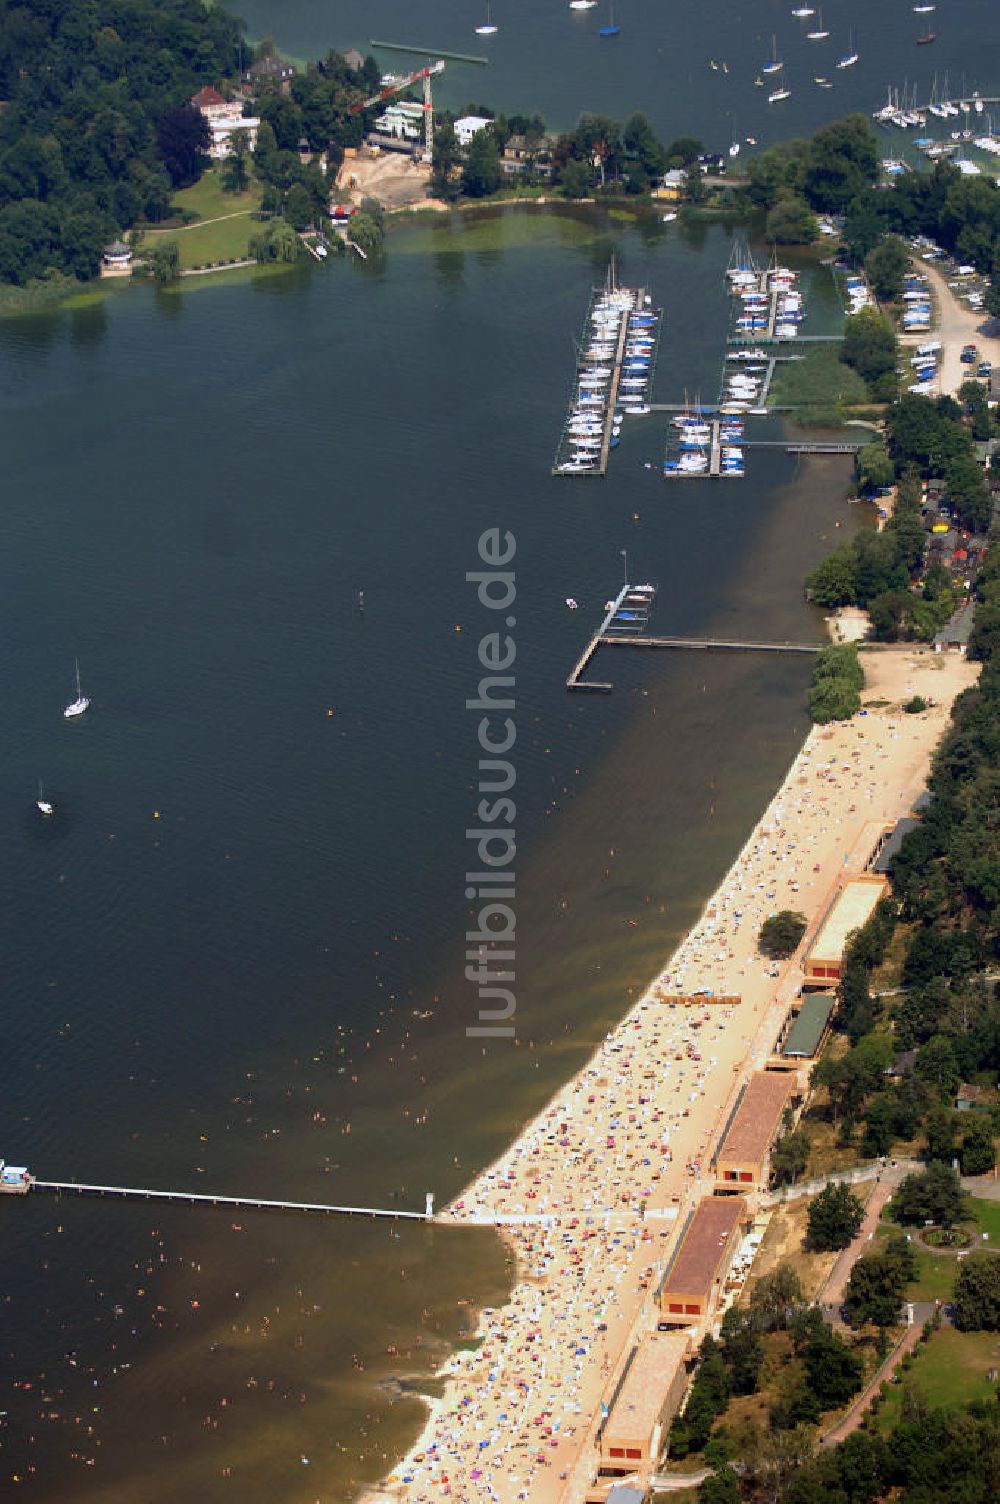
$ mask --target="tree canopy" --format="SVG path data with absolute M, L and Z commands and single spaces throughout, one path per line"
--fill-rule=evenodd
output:
M 817 1251 L 825 1252 L 843 1249 L 849 1245 L 861 1228 L 864 1212 L 862 1203 L 847 1185 L 830 1183 L 810 1203 L 808 1211 L 808 1243 Z
M 789 910 L 783 910 L 767 918 L 761 926 L 758 944 L 763 953 L 773 958 L 784 958 L 793 954 L 805 934 L 807 923 L 805 916 L 798 912 Z
M 141 218 L 154 222 L 166 216 L 172 188 L 197 176 L 205 141 L 203 118 L 188 103 L 197 89 L 234 73 L 238 66 L 241 25 L 221 7 L 196 0 L 106 0 L 99 8 L 85 0 L 47 0 L 44 4 L 6 9 L 0 60 L 0 95 L 6 102 L 0 117 L 0 280 L 21 284 L 52 269 L 91 276 L 98 269 L 93 246 L 106 243 Z

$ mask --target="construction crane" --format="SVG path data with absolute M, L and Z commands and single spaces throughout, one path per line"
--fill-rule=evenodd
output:
M 445 61 L 440 59 L 425 67 L 409 74 L 381 90 L 373 96 L 350 107 L 348 114 L 354 116 L 365 110 L 376 106 L 421 80 L 423 86 L 424 136 L 426 157 L 430 161 L 433 138 L 433 110 L 431 86 L 431 78 L 444 72 L 445 68 Z

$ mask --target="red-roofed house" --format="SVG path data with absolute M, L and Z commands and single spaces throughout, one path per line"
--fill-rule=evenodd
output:
M 230 138 L 236 130 L 245 132 L 249 150 L 254 151 L 260 118 L 242 116 L 240 101 L 226 100 L 213 86 L 205 86 L 192 97 L 191 104 L 200 111 L 208 123 L 211 135 L 209 156 L 215 160 L 224 160 L 230 153 Z
M 213 86 L 204 86 L 191 99 L 190 103 L 209 120 L 231 115 L 239 109 L 228 101 Z

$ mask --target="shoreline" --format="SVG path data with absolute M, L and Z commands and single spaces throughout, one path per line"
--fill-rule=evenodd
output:
M 686 1212 L 711 1186 L 704 1167 L 730 1104 L 751 1070 L 762 1066 L 783 1015 L 799 989 L 801 955 L 843 878 L 856 872 L 873 827 L 902 817 L 924 785 L 932 752 L 949 724 L 952 699 L 978 677 L 978 666 L 908 646 L 865 654 L 868 699 L 887 698 L 892 704 L 846 722 L 811 727 L 775 792 L 687 935 L 587 1062 L 435 1219 L 440 1224 L 494 1225 L 518 1261 L 508 1304 L 477 1313 L 474 1348 L 457 1348 L 435 1374 L 446 1382 L 442 1396 L 421 1396 L 428 1410 L 418 1436 L 380 1484 L 361 1491 L 363 1504 L 396 1504 L 456 1493 L 459 1498 L 526 1499 L 566 1504 L 582 1498 L 594 1467 L 593 1432 L 632 1345 L 653 1325 L 652 1291 Z M 803 908 L 810 922 L 803 948 L 779 966 L 764 962 L 755 949 L 760 919 L 783 905 L 780 885 L 790 888 L 787 906 Z M 689 1031 L 698 1008 L 667 1009 L 656 998 L 663 987 L 679 992 L 739 993 L 740 1006 L 705 1006 L 693 1059 Z M 917 682 L 938 702 L 930 716 L 900 715 L 898 704 Z M 558 1323 L 570 1323 L 576 1335 L 568 1345 Z M 700 1051 L 717 1050 L 704 1065 Z

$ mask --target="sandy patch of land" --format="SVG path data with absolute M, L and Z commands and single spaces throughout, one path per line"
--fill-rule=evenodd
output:
M 860 607 L 840 607 L 825 619 L 827 628 L 834 643 L 858 643 L 866 639 L 870 626 L 870 620 L 866 611 Z
M 778 793 L 695 926 L 648 990 L 582 1070 L 438 1219 L 447 1224 L 495 1222 L 516 1252 L 520 1276 L 507 1306 L 481 1314 L 478 1349 L 456 1354 L 445 1367 L 448 1383 L 416 1446 L 372 1498 L 425 1504 L 442 1498 L 570 1504 L 583 1498 L 595 1468 L 594 1432 L 626 1353 L 656 1322 L 653 1293 L 685 1214 L 711 1187 L 709 1155 L 737 1091 L 751 1070 L 763 1067 L 800 977 L 795 957 L 781 969 L 759 957 L 756 940 L 762 919 L 781 907 L 794 907 L 817 921 L 845 876 L 862 869 L 873 822 L 891 822 L 908 812 L 925 781 L 931 753 L 945 729 L 953 697 L 976 680 L 978 666 L 918 648 L 865 653 L 869 698 L 889 704 L 847 722 L 812 729 Z M 660 991 L 694 994 L 703 989 L 741 997 L 740 1005 L 669 1008 L 657 999 Z M 899 714 L 898 703 L 917 692 L 936 702 L 922 715 Z
M 345 161 L 337 175 L 336 191 L 357 204 L 367 196 L 378 199 L 387 211 L 417 208 L 448 208 L 443 202 L 429 197 L 428 192 L 431 173 L 430 165 L 415 161 L 410 155 L 394 152 L 385 152 L 375 157 L 359 156 Z

